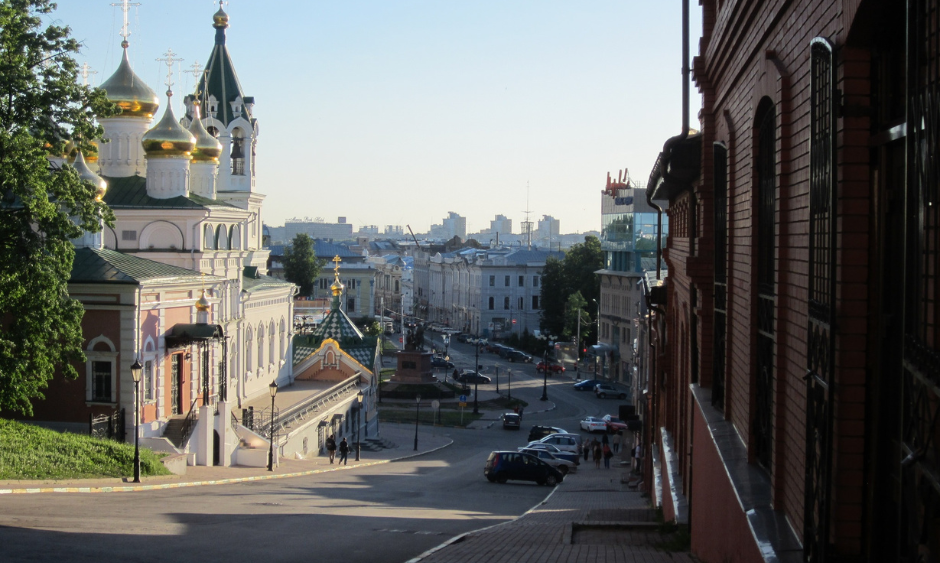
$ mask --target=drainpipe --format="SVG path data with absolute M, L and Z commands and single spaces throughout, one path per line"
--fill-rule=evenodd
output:
M 668 163 L 671 158 L 674 147 L 688 137 L 690 116 L 689 111 L 689 102 L 690 96 L 689 81 L 690 77 L 689 44 L 689 0 L 684 0 L 682 10 L 682 128 L 680 134 L 667 140 L 654 168 L 654 175 L 657 168 L 663 178 L 667 178 Z M 661 279 L 662 241 L 662 221 L 663 209 L 652 201 L 652 191 L 647 188 L 647 201 L 649 205 L 657 210 L 657 279 Z

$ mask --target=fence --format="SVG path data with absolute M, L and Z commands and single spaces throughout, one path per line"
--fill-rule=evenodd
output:
M 89 434 L 94 437 L 105 439 L 111 439 L 122 442 L 126 440 L 125 416 L 125 412 L 123 408 L 119 411 L 115 411 L 109 415 L 89 415 Z

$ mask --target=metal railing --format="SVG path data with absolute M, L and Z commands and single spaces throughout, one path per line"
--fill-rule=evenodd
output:
M 194 410 L 198 399 L 197 398 L 192 401 L 191 407 L 183 422 L 181 429 L 181 439 L 180 444 L 184 446 L 193 432 L 198 411 Z
M 318 412 L 330 403 L 336 402 L 349 395 L 358 392 L 359 386 L 360 373 L 358 371 L 355 375 L 342 382 L 287 409 L 282 414 L 275 410 L 274 415 L 276 435 L 298 420 L 302 421 L 311 413 Z M 270 409 L 257 410 L 250 408 L 244 410 L 242 414 L 242 425 L 262 435 L 270 434 L 271 416 Z
M 126 436 L 125 419 L 125 410 L 115 411 L 109 415 L 89 415 L 89 434 L 94 437 L 105 439 L 111 439 L 122 442 L 125 441 Z

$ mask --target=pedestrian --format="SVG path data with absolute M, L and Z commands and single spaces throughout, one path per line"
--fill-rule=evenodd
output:
M 459 375 L 459 373 L 457 369 L 455 368 L 452 375 L 452 379 L 456 382 L 457 382 Z
M 618 453 L 620 448 L 621 438 L 622 431 L 618 431 L 613 434 L 611 441 L 613 453 Z
M 591 440 L 585 438 L 583 442 L 582 446 L 584 461 L 587 462 L 589 458 L 591 452 L 592 444 Z
M 593 442 L 593 459 L 595 463 L 595 468 L 600 468 L 600 466 L 602 455 L 602 448 L 600 443 L 595 439 Z
M 328 452 L 329 458 L 329 463 L 332 464 L 334 463 L 335 454 L 337 447 L 334 435 L 331 434 L 326 441 L 326 448 Z
M 344 437 L 341 442 L 339 446 L 340 456 L 340 460 L 338 461 L 347 466 L 347 461 L 349 449 L 349 446 L 345 437 Z
M 608 435 L 609 435 L 611 431 L 609 427 L 608 428 L 602 435 L 602 442 L 601 440 L 602 445 L 604 444 L 608 444 L 609 440 Z
M 633 450 L 633 457 L 635 461 L 635 466 L 634 470 L 636 473 L 640 473 L 642 468 L 641 468 L 642 446 L 638 438 Z
M 602 454 L 605 468 L 610 469 L 610 459 L 613 455 L 611 448 L 609 444 L 604 444 Z

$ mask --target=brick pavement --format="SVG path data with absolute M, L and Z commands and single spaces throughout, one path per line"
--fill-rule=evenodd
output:
M 413 559 L 409 563 L 582 563 L 631 563 L 694 562 L 694 558 L 687 552 L 669 552 L 659 546 L 669 538 L 661 533 L 658 524 L 650 522 L 654 517 L 645 498 L 620 481 L 629 473 L 628 466 L 619 466 L 619 456 L 614 456 L 611 469 L 595 468 L 592 463 L 582 464 L 577 473 L 571 474 L 540 504 L 516 520 L 461 535 Z M 513 486 L 512 482 L 504 485 L 492 484 L 495 488 Z

